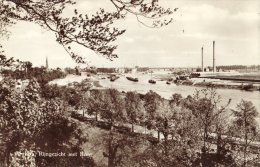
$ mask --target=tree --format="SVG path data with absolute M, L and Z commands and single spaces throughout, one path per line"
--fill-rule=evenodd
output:
M 172 95 L 170 101 L 172 103 L 173 103 L 178 106 L 181 104 L 182 98 L 181 94 L 176 93 Z
M 88 101 L 87 106 L 88 114 L 93 114 L 94 112 L 96 121 L 98 121 L 98 116 L 100 113 L 100 112 L 104 110 L 104 106 L 106 98 L 105 100 L 104 96 L 104 92 L 103 92 L 100 90 L 91 90 L 90 93 L 90 95 L 88 99 L 86 100 Z
M 150 91 L 145 94 L 144 99 L 144 105 L 146 112 L 146 116 L 151 120 L 153 120 L 154 119 L 156 115 L 156 111 L 160 109 L 160 103 L 162 99 L 160 95 L 155 92 L 154 92 L 150 90 Z
M 232 127 L 232 120 L 231 116 L 230 111 L 229 109 L 225 109 L 225 111 L 224 111 L 217 116 L 213 122 L 213 132 L 216 136 L 217 137 L 213 137 L 213 141 L 210 141 L 217 145 L 217 147 L 216 152 L 213 158 L 215 159 L 215 164 L 219 165 L 232 166 L 236 166 L 236 163 L 234 159 L 235 155 L 233 154 L 231 154 L 231 148 L 233 133 L 232 131 L 234 130 Z
M 146 125 L 148 129 L 154 127 L 155 127 L 156 121 L 155 123 L 156 116 L 156 112 L 160 112 L 160 107 L 162 100 L 161 96 L 156 93 L 157 92 L 150 91 L 149 92 L 145 94 L 144 99 L 144 107 L 146 111 L 145 116 L 146 121 Z M 160 137 L 160 133 L 158 130 L 158 140 Z
M 14 24 L 18 21 L 22 21 L 33 22 L 50 31 L 55 33 L 57 42 L 62 45 L 70 56 L 79 63 L 85 63 L 84 59 L 73 51 L 72 46 L 76 44 L 92 50 L 98 54 L 102 55 L 111 60 L 117 56 L 114 52 L 117 47 L 112 42 L 116 40 L 118 36 L 122 35 L 125 31 L 114 27 L 113 26 L 114 21 L 125 18 L 128 13 L 136 16 L 139 22 L 148 27 L 157 28 L 168 24 L 172 22 L 172 18 L 163 18 L 173 13 L 170 9 L 165 9 L 158 5 L 158 0 L 151 0 L 147 1 L 139 0 L 129 0 L 125 1 L 121 0 L 109 0 L 114 6 L 116 10 L 113 12 L 107 12 L 103 9 L 101 9 L 91 16 L 84 14 L 80 14 L 75 8 L 74 15 L 70 18 L 62 17 L 62 12 L 71 5 L 75 5 L 74 0 L 44 0 L 40 1 L 36 0 L 1 0 L 0 11 L 0 29 L 0 34 L 6 34 L 8 25 Z M 151 19 L 152 23 L 150 25 L 143 19 Z M 177 11 L 177 7 L 174 11 Z
M 176 127 L 176 113 L 170 104 L 171 103 L 167 100 L 165 100 L 163 99 L 161 103 L 160 109 L 161 110 L 156 113 L 156 124 L 155 126 L 159 134 L 161 131 L 164 137 L 163 145 L 164 147 L 164 156 L 166 156 L 166 158 L 169 154 L 168 153 L 169 148 L 168 140 L 169 134 L 174 134 L 174 129 L 172 128 L 175 124 Z M 158 141 L 160 139 L 158 135 Z
M 130 136 L 126 134 L 119 134 L 115 132 L 112 132 L 112 135 L 110 132 L 110 135 L 105 137 L 104 140 L 106 144 L 106 147 L 105 152 L 103 152 L 104 157 L 108 158 L 108 167 L 127 166 L 131 166 L 131 159 L 137 150 L 138 151 L 141 144 L 141 140 L 143 140 L 137 136 L 137 137 Z
M 31 143 L 32 136 L 37 132 L 38 124 L 42 121 L 40 112 L 39 107 L 37 104 L 39 101 L 38 89 L 39 87 L 35 81 L 31 81 L 24 91 L 20 92 L 15 90 L 16 83 L 14 81 L 7 78 L 3 78 L 5 79 L 0 83 L 1 100 L 0 105 L 1 106 L 0 115 L 1 133 L 4 134 L 5 138 L 4 142 L 6 146 L 6 162 L 9 163 L 9 154 L 19 150 L 16 150 L 25 143 Z M 30 144 L 29 148 L 32 146 Z
M 4 55 L 4 51 L 2 49 L 2 45 L 0 45 L 0 65 L 1 69 L 3 67 L 11 67 L 15 61 L 13 58 L 9 58 L 9 59 Z
M 256 110 L 255 106 L 253 106 L 252 102 L 243 100 L 240 100 L 242 101 L 238 104 L 237 105 L 236 110 L 232 110 L 235 117 L 235 119 L 233 123 L 235 128 L 233 129 L 236 131 L 234 131 L 237 136 L 241 137 L 244 146 L 243 153 L 243 165 L 244 167 L 248 165 L 247 164 L 248 148 L 253 141 L 255 141 L 255 140 L 257 136 L 257 124 L 255 119 L 258 114 L 257 110 Z
M 219 132 L 214 125 L 216 125 L 214 121 L 215 121 L 220 118 L 220 115 L 223 114 L 230 103 L 230 99 L 225 106 L 219 106 L 219 103 L 221 99 L 216 93 L 216 89 L 212 88 L 204 88 L 206 89 L 198 90 L 196 91 L 193 98 L 186 101 L 185 103 L 186 107 L 190 110 L 196 119 L 194 120 L 198 122 L 198 129 L 201 133 L 203 144 L 201 151 L 202 149 L 201 161 L 203 166 L 207 166 L 208 163 L 214 163 L 207 157 L 211 154 L 208 153 L 211 144 L 210 139 L 212 135 L 211 134 L 215 132 Z M 220 138 L 218 138 L 220 141 L 221 137 L 222 136 L 217 136 Z M 220 134 L 222 133 L 218 133 L 216 134 Z
M 75 85 L 76 92 L 77 91 L 80 95 L 81 99 L 78 104 L 78 109 L 82 109 L 82 113 L 84 117 L 85 111 L 84 109 L 87 108 L 88 104 L 88 101 L 85 100 L 87 97 L 88 96 L 87 93 L 90 89 L 92 86 L 92 84 L 88 81 L 90 80 L 86 79 L 81 82 Z
M 38 166 L 63 166 L 71 166 L 75 160 L 79 164 L 84 165 L 84 163 L 91 163 L 91 160 L 87 160 L 79 156 L 71 159 L 66 159 L 66 157 L 59 159 L 55 159 L 55 163 L 53 164 L 54 160 L 50 158 L 34 157 L 33 154 L 19 156 L 19 153 L 43 151 L 44 152 L 55 152 L 59 151 L 68 152 L 81 152 L 81 145 L 86 141 L 86 137 L 82 132 L 80 126 L 68 118 L 63 106 L 63 102 L 59 99 L 55 98 L 48 100 L 42 99 L 39 93 L 40 88 L 36 80 L 31 80 L 24 90 L 16 89 L 16 82 L 9 78 L 4 78 L 0 83 L 0 136 L 4 136 L 1 140 L 1 144 L 4 144 L 5 148 L 0 152 L 4 152 L 5 165 L 22 166 L 26 166 L 27 163 L 35 164 Z
M 102 118 L 108 121 L 109 123 L 110 128 L 108 138 L 107 140 L 105 139 L 107 143 L 107 147 L 108 151 L 106 155 L 103 155 L 108 158 L 108 167 L 113 167 L 115 166 L 122 161 L 122 157 L 118 157 L 116 156 L 119 148 L 124 148 L 125 145 L 126 147 L 125 139 L 119 139 L 117 138 L 117 134 L 114 130 L 115 123 L 120 122 L 118 123 L 122 123 L 125 119 L 126 121 L 126 115 L 124 109 L 124 101 L 122 97 L 121 96 L 120 92 L 115 89 L 109 89 L 105 92 L 104 99 L 105 99 L 104 103 L 103 108 L 100 114 L 101 118 Z
M 113 127 L 116 122 L 121 122 L 125 120 L 126 120 L 126 114 L 124 108 L 124 101 L 119 91 L 115 89 L 108 89 L 105 93 L 105 102 L 104 107 L 101 113 L 100 112 L 101 118 L 108 120 L 111 126 L 111 130 L 113 130 Z
M 125 109 L 127 114 L 128 120 L 129 118 L 131 125 L 132 123 L 132 132 L 134 132 L 134 124 L 138 123 L 142 117 L 143 115 L 143 113 L 141 113 L 142 109 L 142 102 L 139 95 L 135 92 L 128 92 L 126 93 L 125 102 Z
M 26 74 L 28 74 L 29 70 L 31 70 L 32 66 L 32 63 L 28 61 L 26 61 L 22 63 L 22 67 L 23 67 Z
M 51 85 L 48 84 L 44 85 L 41 89 L 41 97 L 46 99 L 49 100 L 55 99 L 58 98 L 64 98 L 65 101 L 64 95 L 67 88 L 65 86 L 61 87 L 55 84 L 56 85 Z

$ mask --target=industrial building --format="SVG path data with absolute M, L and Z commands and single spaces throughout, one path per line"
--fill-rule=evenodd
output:
M 216 64 L 215 46 L 215 41 L 213 41 L 213 67 L 211 72 L 210 69 L 204 68 L 204 62 L 203 47 L 201 49 L 201 72 L 195 72 L 191 73 L 191 77 L 207 77 L 224 76 L 232 76 L 241 75 L 236 71 L 223 71 L 221 70 L 217 71 Z

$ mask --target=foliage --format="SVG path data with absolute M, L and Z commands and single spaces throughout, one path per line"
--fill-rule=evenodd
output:
M 97 68 L 97 72 L 102 73 L 116 73 L 116 69 L 114 68 Z
M 82 132 L 79 125 L 69 119 L 64 112 L 63 102 L 57 98 L 49 100 L 42 99 L 39 94 L 40 88 L 36 80 L 31 80 L 25 89 L 16 89 L 17 83 L 13 80 L 5 77 L 0 84 L 0 129 L 1 127 L 0 133 L 3 138 L 1 142 L 5 144 L 5 149 L 0 151 L 5 152 L 5 161 L 7 164 L 14 163 L 14 164 L 21 163 L 26 164 L 28 159 L 32 159 L 31 163 L 35 163 L 39 166 L 52 166 L 53 158 L 37 158 L 27 157 L 28 155 L 17 156 L 17 153 L 25 151 L 31 151 L 56 152 L 58 151 L 79 152 L 81 149 L 80 145 L 86 141 L 86 137 Z M 69 164 L 64 166 L 70 166 L 73 161 L 69 161 L 64 157 L 59 160 L 55 160 L 55 164 L 59 166 L 67 163 Z M 78 156 L 77 161 L 82 164 L 85 160 Z
M 120 92 L 114 89 L 108 89 L 105 93 L 105 103 L 104 108 L 101 113 L 101 118 L 108 120 L 111 125 L 113 126 L 115 122 L 121 122 L 126 119 L 126 114 L 124 110 L 124 103 L 123 99 L 120 94 Z
M 34 81 L 31 81 L 26 89 L 21 93 L 15 91 L 15 84 L 13 80 L 4 79 L 1 84 L 1 113 L 0 111 L 1 118 L 0 122 L 1 126 L 1 133 L 5 134 L 6 139 L 7 151 L 10 152 L 14 152 L 20 145 L 24 141 L 30 141 L 32 136 L 36 133 L 38 129 L 37 125 L 42 121 L 41 116 L 40 118 L 41 112 L 37 104 L 39 101 L 39 97 L 36 92 L 38 88 Z
M 173 94 L 170 100 L 170 102 L 175 104 L 175 105 L 179 106 L 182 100 L 182 98 L 181 94 L 176 93 L 174 94 Z
M 34 167 L 36 166 L 34 157 L 30 155 L 32 155 L 35 153 L 31 150 L 24 149 L 22 150 L 17 151 L 12 154 L 11 155 L 11 161 L 9 166 L 14 167 Z
M 207 141 L 209 137 L 209 133 L 213 131 L 213 128 L 214 120 L 218 118 L 222 113 L 226 111 L 227 106 L 229 105 L 230 101 L 228 102 L 226 106 L 217 107 L 220 101 L 220 97 L 217 94 L 215 89 L 211 88 L 207 88 L 199 91 L 195 92 L 193 99 L 191 99 L 187 105 L 188 109 L 190 109 L 192 113 L 200 124 L 199 130 L 203 131 L 202 132 L 203 140 L 203 146 L 206 152 L 207 150 L 206 145 L 206 141 Z
M 11 77 L 14 79 L 19 79 L 23 80 L 27 79 L 31 79 L 35 78 L 40 85 L 42 87 L 48 83 L 50 81 L 61 78 L 65 77 L 65 73 L 63 72 L 59 69 L 55 69 L 48 71 L 47 71 L 45 67 L 40 67 L 42 68 L 36 67 L 29 67 L 31 66 L 29 62 L 24 62 L 28 65 L 24 65 L 23 61 L 21 64 L 21 65 L 23 68 L 23 70 L 19 68 L 13 69 L 15 70 L 9 69 L 3 70 L 2 73 L 6 77 Z
M 56 84 L 52 85 L 46 84 L 41 89 L 40 93 L 41 97 L 47 100 L 53 100 L 57 99 L 57 98 L 62 100 L 64 104 L 68 104 L 68 105 L 73 107 L 78 108 L 81 103 L 80 104 L 83 95 L 80 92 L 73 88 L 64 86 L 57 86 Z
M 133 123 L 134 124 L 139 124 L 143 117 L 142 108 L 142 102 L 139 95 L 135 92 L 128 92 L 126 93 L 125 102 L 125 108 L 129 122 L 132 124 L 132 131 L 134 131 Z
M 235 118 L 233 122 L 234 127 L 233 131 L 233 135 L 234 135 L 241 138 L 243 141 L 243 166 L 245 166 L 247 165 L 248 157 L 248 147 L 249 147 L 251 143 L 255 141 L 257 136 L 257 124 L 255 119 L 258 115 L 259 114 L 256 110 L 255 106 L 253 106 L 252 102 L 241 100 L 242 101 L 238 104 L 237 105 L 237 109 L 232 111 L 235 117 Z
M 42 97 L 48 100 L 59 98 L 63 98 L 64 95 L 67 90 L 67 88 L 63 86 L 64 87 L 59 86 L 55 84 L 56 85 L 51 85 L 47 84 L 43 86 L 40 93 Z
M 164 154 L 165 147 L 163 144 L 159 144 L 154 146 L 147 147 L 137 158 L 136 156 L 137 162 L 138 162 L 140 166 L 161 167 L 161 166 L 166 167 L 170 167 L 174 166 L 180 167 L 191 166 L 189 151 L 185 146 L 186 145 L 180 145 L 174 144 L 174 141 L 172 140 L 168 142 L 169 151 L 169 155 Z
M 128 13 L 135 15 L 140 23 L 146 26 L 157 28 L 169 24 L 173 19 L 161 19 L 164 17 L 173 13 L 170 9 L 165 9 L 158 5 L 158 0 L 151 0 L 147 1 L 139 0 L 129 0 L 125 1 L 117 0 L 111 0 L 111 2 L 115 7 L 117 11 L 108 12 L 103 9 L 101 9 L 91 16 L 87 14 L 80 14 L 76 8 L 72 17 L 63 17 L 63 11 L 76 3 L 72 0 L 41 0 L 43 1 L 33 0 L 29 1 L 25 0 L 1 0 L 0 11 L 1 15 L 0 16 L 0 31 L 3 35 L 7 30 L 7 26 L 14 24 L 18 21 L 24 21 L 36 23 L 47 30 L 55 33 L 57 42 L 62 45 L 70 56 L 79 63 L 85 63 L 84 59 L 73 51 L 72 47 L 76 44 L 92 50 L 98 54 L 102 55 L 111 60 L 117 56 L 114 52 L 117 47 L 113 42 L 121 35 L 126 31 L 114 27 L 113 24 L 116 20 L 124 19 Z M 151 25 L 146 24 L 141 18 L 153 19 Z
M 146 118 L 147 116 L 147 119 L 152 121 L 153 120 L 155 119 L 156 113 L 160 108 L 160 103 L 162 99 L 160 95 L 159 96 L 156 92 L 150 91 L 149 92 L 145 94 L 144 99 L 144 107 L 147 113 Z
M 134 137 L 127 135 L 118 134 L 114 132 L 110 132 L 109 136 L 105 137 L 104 139 L 106 146 L 105 152 L 103 152 L 103 156 L 107 158 L 108 158 L 108 167 L 127 166 L 132 163 L 131 160 L 131 156 L 138 150 L 138 146 L 140 146 L 141 139 L 137 137 Z
M 96 120 L 97 122 L 98 120 L 98 113 L 99 115 L 102 110 L 103 110 L 105 103 L 104 92 L 103 92 L 99 90 L 91 90 L 90 93 L 90 95 L 88 99 L 87 98 L 88 103 L 86 104 L 88 104 L 87 108 L 88 110 L 88 114 L 95 114 Z

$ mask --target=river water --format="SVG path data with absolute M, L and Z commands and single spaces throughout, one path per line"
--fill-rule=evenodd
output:
M 184 97 L 187 97 L 189 95 L 193 95 L 196 89 L 198 90 L 203 88 L 200 87 L 190 86 L 171 84 L 172 85 L 167 85 L 165 81 L 156 81 L 156 84 L 149 84 L 148 81 L 151 77 L 148 75 L 138 75 L 139 82 L 134 82 L 127 80 L 125 76 L 121 76 L 120 78 L 113 82 L 112 82 L 108 79 L 101 79 L 100 81 L 100 85 L 107 88 L 114 88 L 119 90 L 120 91 L 135 91 L 139 93 L 146 93 L 150 90 L 154 91 L 160 95 L 165 98 L 170 98 L 172 94 L 176 93 L 180 94 Z M 234 89 L 217 89 L 217 93 L 221 96 L 221 100 L 222 98 L 221 104 L 224 105 L 228 102 L 229 99 L 231 99 L 231 102 L 229 107 L 235 109 L 236 105 L 243 99 L 252 102 L 256 108 L 259 113 L 260 111 L 260 92 L 258 91 L 245 91 Z

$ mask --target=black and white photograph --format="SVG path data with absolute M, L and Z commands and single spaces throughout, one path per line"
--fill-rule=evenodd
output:
M 260 0 L 0 0 L 0 167 L 260 167 Z

